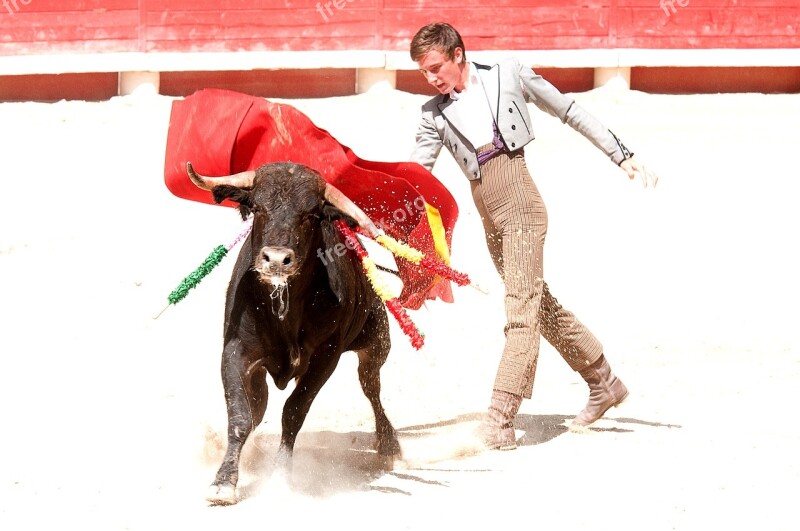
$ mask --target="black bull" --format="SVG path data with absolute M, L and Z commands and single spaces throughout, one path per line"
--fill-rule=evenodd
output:
M 293 378 L 296 386 L 285 403 L 282 414 L 282 433 L 276 461 L 278 466 L 288 470 L 297 435 L 317 394 L 334 371 L 343 352 L 357 351 L 359 384 L 372 406 L 375 418 L 378 454 L 388 461 L 401 454 L 396 434 L 382 407 L 380 372 L 390 349 L 389 327 L 385 307 L 372 289 L 353 253 L 324 253 L 344 242 L 332 222 L 336 219 L 354 220 L 325 200 L 325 182 L 317 172 L 305 166 L 288 163 L 276 163 L 263 166 L 250 175 L 252 182 L 216 185 L 212 190 L 215 201 L 231 200 L 237 203 L 243 217 L 253 214 L 253 230 L 241 249 L 227 290 L 221 370 L 228 415 L 228 444 L 226 453 L 207 499 L 213 503 L 235 503 L 240 454 L 245 441 L 264 416 L 268 400 L 267 373 L 279 389 L 284 389 Z

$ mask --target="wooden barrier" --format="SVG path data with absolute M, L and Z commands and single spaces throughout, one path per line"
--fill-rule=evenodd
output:
M 651 90 L 659 90 L 659 76 L 675 67 L 742 69 L 771 75 L 763 80 L 765 89 L 800 91 L 796 68 L 800 66 L 800 2 L 793 0 L 497 0 L 489 3 L 477 0 L 296 0 L 282 2 L 255 0 L 0 0 L 0 99 L 25 97 L 25 89 L 78 79 L 73 75 L 96 76 L 106 87 L 107 74 L 120 73 L 116 93 L 129 93 L 138 87 L 130 80 L 141 79 L 163 91 L 180 92 L 203 79 L 221 85 L 253 84 L 282 70 L 289 80 L 327 78 L 333 95 L 368 90 L 372 81 L 419 87 L 409 70 L 417 68 L 406 53 L 414 31 L 428 22 L 444 20 L 457 27 L 467 42 L 469 59 L 490 61 L 499 56 L 513 54 L 536 69 L 556 69 L 569 86 L 586 89 L 587 72 L 591 70 L 591 87 L 609 78 L 637 89 L 637 76 Z M 305 85 L 304 95 L 325 91 L 326 83 Z M 278 80 L 277 93 L 288 93 Z M 672 81 L 668 90 L 683 90 Z M 775 74 L 782 81 L 771 85 Z

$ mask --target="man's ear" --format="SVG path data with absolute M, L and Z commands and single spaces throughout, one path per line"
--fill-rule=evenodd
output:
M 253 210 L 252 193 L 248 190 L 230 185 L 217 185 L 212 190 L 213 198 L 216 203 L 221 203 L 223 200 L 228 199 L 239 204 L 239 211 L 243 219 L 247 218 Z

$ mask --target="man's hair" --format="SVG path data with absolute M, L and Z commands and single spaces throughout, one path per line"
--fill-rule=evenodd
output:
M 447 23 L 433 23 L 423 27 L 416 33 L 411 42 L 410 47 L 410 54 L 413 61 L 417 62 L 425 55 L 432 50 L 436 49 L 446 56 L 448 60 L 454 59 L 454 52 L 456 48 L 461 48 L 466 60 L 466 50 L 461 36 L 456 29 Z

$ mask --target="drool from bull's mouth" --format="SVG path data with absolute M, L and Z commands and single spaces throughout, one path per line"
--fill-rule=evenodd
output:
M 281 320 L 283 320 L 288 312 L 288 288 L 285 277 L 283 277 L 283 283 L 279 284 L 275 283 L 271 284 L 273 288 L 272 292 L 270 293 L 270 297 L 272 305 L 272 312 Z M 275 303 L 276 299 L 278 301 L 277 310 Z

